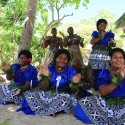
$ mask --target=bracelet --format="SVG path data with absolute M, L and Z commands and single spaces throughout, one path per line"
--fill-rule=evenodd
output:
M 49 81 L 50 77 L 49 79 L 49 76 L 46 76 L 42 74 L 40 74 L 42 82 L 43 81 Z
M 80 86 L 80 84 L 78 83 L 71 82 L 69 85 L 70 88 L 73 89 L 78 89 Z
M 115 75 L 113 76 L 112 77 L 111 82 L 117 86 L 121 83 L 122 79 L 120 75 Z

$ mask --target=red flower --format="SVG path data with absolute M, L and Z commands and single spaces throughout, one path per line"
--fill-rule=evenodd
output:
M 31 60 L 33 59 L 29 58 L 28 57 L 27 62 L 31 63 L 33 61 Z

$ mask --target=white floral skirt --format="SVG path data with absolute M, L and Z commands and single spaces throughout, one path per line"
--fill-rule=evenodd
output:
M 92 97 L 87 97 L 80 100 L 78 104 L 80 104 L 81 108 L 84 112 L 82 113 L 85 113 L 92 122 L 93 124 L 98 125 L 125 125 L 125 104 L 117 105 L 110 105 L 106 102 L 104 98 L 95 96 L 90 96 Z
M 65 93 L 56 93 L 49 91 L 44 91 L 36 89 L 37 90 L 27 91 L 24 93 L 24 96 L 28 104 L 31 109 L 31 110 L 35 112 L 35 114 L 43 116 L 51 115 L 61 111 L 64 111 L 66 113 L 70 113 L 70 112 L 76 103 L 76 101 L 75 97 Z
M 10 85 L 5 84 L 1 84 L 3 85 L 0 85 L 0 103 L 3 104 L 13 103 L 16 104 L 16 105 L 21 103 L 22 96 L 15 96 L 15 88 L 11 88 Z
M 106 50 L 96 50 L 96 49 L 92 51 L 90 55 L 89 62 L 89 63 L 92 67 L 92 69 L 105 69 L 109 68 L 109 55 L 108 57 L 109 52 Z

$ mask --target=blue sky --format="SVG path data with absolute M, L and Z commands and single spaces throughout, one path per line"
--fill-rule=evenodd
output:
M 74 7 L 69 7 L 64 10 L 66 11 L 62 11 L 66 14 L 71 14 L 73 11 L 73 16 L 67 17 L 63 20 L 64 23 L 71 22 L 79 22 L 80 20 L 81 19 L 86 18 L 88 19 L 97 15 L 100 10 L 105 9 L 110 11 L 116 14 L 116 18 L 119 18 L 125 11 L 125 0 L 90 0 L 89 4 L 87 5 L 88 9 L 84 8 L 86 7 L 80 6 L 78 10 L 74 10 Z

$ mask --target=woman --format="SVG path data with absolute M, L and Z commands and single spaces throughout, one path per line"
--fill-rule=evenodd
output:
M 98 79 L 99 91 L 102 96 L 103 97 L 95 97 L 97 96 L 88 97 L 81 99 L 75 108 L 75 116 L 79 119 L 83 121 L 84 123 L 100 125 L 121 125 L 125 124 L 125 82 L 125 53 L 122 49 L 118 48 L 114 48 L 110 53 L 111 61 L 110 60 L 111 65 L 110 68 L 102 70 L 100 74 Z
M 92 46 L 92 51 L 89 59 L 89 63 L 91 66 L 93 70 L 94 82 L 94 89 L 97 90 L 98 90 L 97 81 L 98 76 L 102 69 L 108 68 L 109 67 L 109 63 L 108 54 L 111 49 L 111 47 L 115 47 L 115 43 L 113 42 L 114 38 L 114 33 L 113 33 L 110 31 L 106 31 L 107 23 L 108 22 L 104 19 L 99 19 L 96 24 L 97 28 L 98 31 L 94 31 L 92 34 L 92 38 L 90 42 L 91 42 Z
M 31 91 L 27 91 L 24 95 L 25 95 L 25 99 L 23 100 L 22 107 L 18 110 L 22 110 L 25 114 L 37 114 L 42 116 L 47 115 L 52 115 L 59 112 L 63 111 L 67 113 L 69 113 L 74 103 L 76 103 L 74 96 L 70 95 L 71 91 L 71 89 L 69 86 L 71 82 L 75 82 L 77 84 L 80 80 L 80 76 L 78 75 L 76 75 L 76 71 L 70 66 L 68 64 L 70 60 L 70 55 L 68 51 L 64 49 L 58 49 L 54 56 L 53 65 L 52 65 L 47 68 L 45 66 L 41 66 L 40 68 L 40 72 L 42 77 L 42 79 L 39 86 L 40 89 L 35 90 Z
M 4 84 L 0 86 L 0 102 L 4 104 L 8 103 L 12 103 L 19 104 L 20 102 L 21 95 L 20 97 L 20 95 L 27 90 L 30 89 L 30 85 L 32 84 L 33 86 L 37 84 L 38 82 L 37 73 L 38 75 L 37 69 L 33 66 L 31 65 L 32 59 L 32 55 L 30 51 L 26 50 L 22 50 L 18 55 L 18 57 L 19 63 L 17 63 L 12 65 L 5 63 L 3 65 L 3 69 L 6 74 L 6 78 L 11 81 L 9 85 L 8 84 Z

